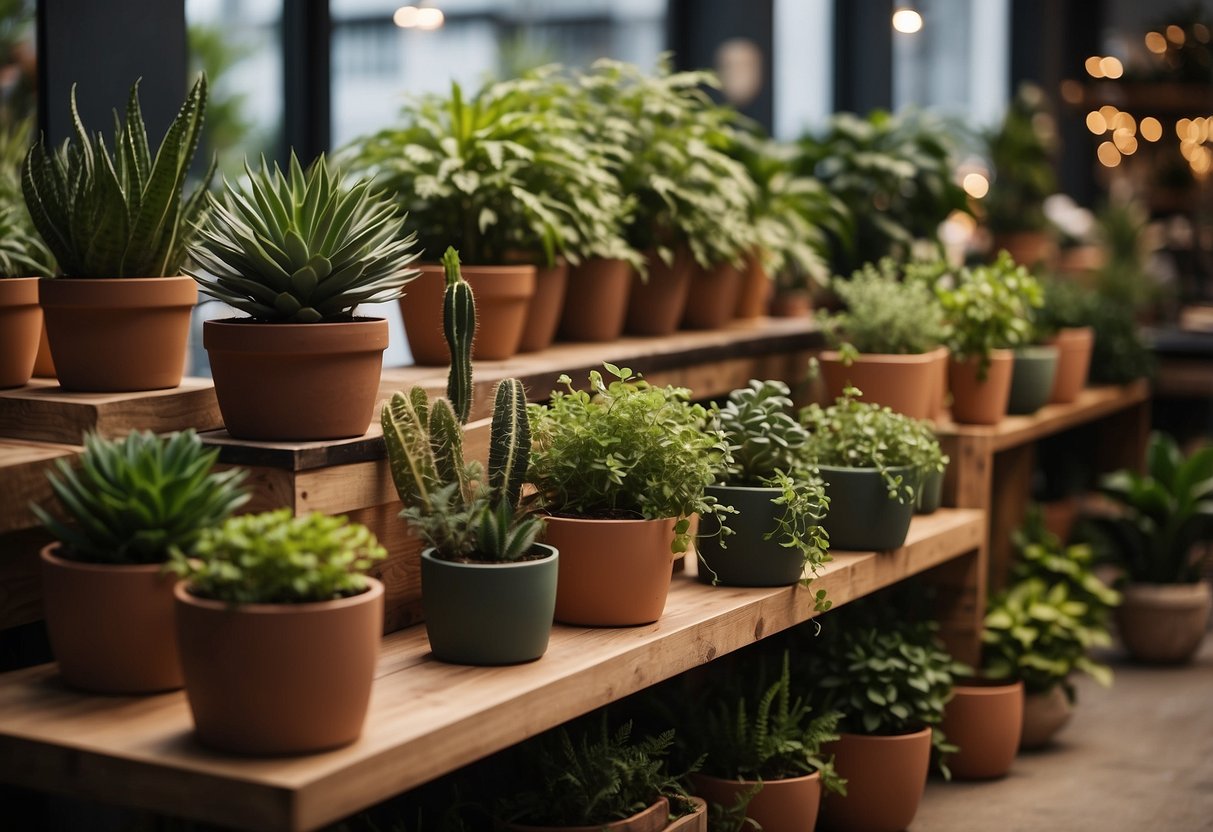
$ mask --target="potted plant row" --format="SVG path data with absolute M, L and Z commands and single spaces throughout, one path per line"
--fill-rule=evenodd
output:
M 33 374 L 43 329 L 43 314 L 38 302 L 39 278 L 50 277 L 57 271 L 54 259 L 45 245 L 30 226 L 24 204 L 0 200 L 0 388 L 20 387 L 26 384 Z

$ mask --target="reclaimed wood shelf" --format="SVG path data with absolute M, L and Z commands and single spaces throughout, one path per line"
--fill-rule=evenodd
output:
M 664 616 L 655 624 L 632 628 L 592 629 L 556 626 L 548 653 L 540 661 L 511 667 L 481 668 L 445 664 L 432 659 L 423 627 L 412 627 L 384 639 L 363 738 L 348 748 L 310 756 L 269 759 L 242 758 L 209 751 L 194 743 L 186 698 L 182 692 L 140 698 L 84 695 L 65 688 L 52 664 L 0 675 L 0 780 L 16 785 L 137 807 L 202 821 L 255 830 L 311 830 L 340 819 L 566 721 L 816 616 L 812 593 L 799 588 L 746 589 L 705 586 L 691 578 L 689 573 L 675 576 Z M 944 509 L 914 519 L 905 547 L 886 553 L 838 553 L 812 587 L 826 589 L 836 607 L 922 572 L 939 588 L 937 611 L 946 637 L 958 655 L 972 657 L 979 643 L 984 590 L 984 523 L 981 511 Z

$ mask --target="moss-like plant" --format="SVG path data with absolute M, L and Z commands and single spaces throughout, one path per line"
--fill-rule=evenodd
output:
M 823 310 L 818 317 L 827 336 L 835 346 L 848 345 L 862 354 L 922 354 L 938 347 L 948 334 L 942 307 L 930 288 L 922 280 L 902 280 L 901 270 L 891 258 L 884 258 L 877 264 L 867 263 L 847 279 L 835 278 L 830 286 L 843 303 L 846 309 L 833 312 Z
M 936 291 L 950 328 L 947 344 L 954 357 L 960 360 L 976 359 L 979 367 L 979 377 L 984 378 L 993 350 L 1014 348 L 1031 342 L 1034 332 L 1032 324 L 1033 310 L 1042 306 L 1043 299 L 1039 281 L 1023 266 L 1017 265 L 1008 252 L 1002 251 L 994 263 L 960 270 L 950 285 L 945 280 L 937 284 Z

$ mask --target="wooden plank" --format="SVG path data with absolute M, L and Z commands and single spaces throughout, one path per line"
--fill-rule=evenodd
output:
M 0 533 L 35 527 L 39 524 L 29 507 L 31 503 L 44 504 L 53 497 L 46 475 L 57 459 L 70 459 L 81 451 L 79 446 L 0 439 Z
M 512 667 L 478 668 L 443 664 L 431 658 L 423 629 L 417 626 L 384 639 L 364 737 L 350 747 L 316 755 L 279 759 L 242 758 L 207 751 L 194 744 L 186 701 L 182 692 L 143 698 L 85 696 L 62 687 L 53 664 L 0 675 L 0 779 L 17 785 L 105 800 L 247 829 L 315 829 L 589 711 L 815 616 L 811 593 L 795 587 L 775 589 L 715 588 L 695 583 L 689 574 L 676 576 L 663 619 L 652 625 L 630 628 L 590 629 L 556 626 L 548 654 L 537 662 Z M 984 528 L 979 511 L 942 510 L 914 520 L 906 547 L 889 553 L 839 553 L 818 582 L 838 606 L 981 548 Z
M 192 428 L 202 431 L 218 429 L 223 425 L 210 379 L 187 378 L 175 389 L 130 393 L 66 393 L 54 381 L 34 380 L 26 387 L 0 392 L 0 437 L 72 444 L 80 444 L 84 432 L 93 430 L 108 438 L 120 437 L 135 429 L 148 430 L 161 433 Z

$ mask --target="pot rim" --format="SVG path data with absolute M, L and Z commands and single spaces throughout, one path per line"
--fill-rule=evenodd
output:
M 191 308 L 197 304 L 199 292 L 197 283 L 190 276 L 177 276 L 107 278 L 74 278 L 68 277 L 38 278 L 39 301 L 44 307 L 59 308 Z
M 42 561 L 58 568 L 90 572 L 96 572 L 108 574 L 128 573 L 141 574 L 164 571 L 165 562 L 142 564 L 109 564 L 78 561 L 61 556 L 57 552 L 60 548 L 67 549 L 60 541 L 55 541 L 45 545 L 40 549 L 39 554 Z
M 990 362 L 1000 362 L 1013 361 L 1015 353 L 1014 349 L 1008 348 L 993 348 L 990 353 Z M 949 363 L 963 366 L 977 363 L 981 360 L 979 356 L 969 356 L 963 359 L 958 358 L 953 354 L 949 353 L 948 359 Z
M 932 727 L 928 725 L 920 729 L 909 733 L 897 734 L 869 734 L 853 732 L 839 731 L 840 738 L 847 737 L 862 740 L 887 741 L 915 741 L 920 739 L 925 735 L 929 737 L 932 731 Z
M 281 323 L 257 321 L 249 316 L 207 320 L 203 322 L 203 346 L 208 352 L 304 356 L 322 354 L 374 354 L 383 352 L 389 344 L 389 328 L 386 318 L 373 317 L 342 321 L 307 323 Z
M 323 321 L 311 323 L 259 321 L 250 316 L 233 316 L 233 317 L 209 319 L 203 321 L 204 327 L 212 326 L 220 328 L 237 327 L 241 328 L 252 327 L 272 329 L 282 331 L 291 330 L 299 328 L 338 327 L 364 326 L 368 324 L 377 324 L 386 322 L 386 318 L 380 317 L 359 317 L 346 321 Z
M 821 778 L 820 771 L 815 771 L 810 774 L 793 777 L 752 780 L 722 777 L 701 772 L 693 772 L 692 776 L 714 781 L 724 784 L 746 787 L 762 783 L 766 785 L 798 783 Z
M 540 832 L 555 829 L 564 832 L 602 832 L 606 830 L 622 828 L 626 824 L 631 823 L 645 815 L 658 813 L 663 804 L 668 815 L 669 809 L 669 799 L 664 795 L 660 795 L 654 803 L 627 818 L 598 825 L 588 826 L 538 826 L 515 823 L 507 823 L 506 828 L 520 832 Z
M 782 492 L 782 488 L 771 486 L 745 486 L 725 484 L 711 484 L 704 487 L 707 488 L 743 493 L 750 493 L 758 495 L 777 495 Z
M 16 308 L 24 306 L 38 306 L 38 286 L 41 278 L 34 276 L 19 276 L 17 277 L 0 277 L 0 297 L 0 304 L 8 308 Z
M 953 693 L 962 693 L 969 696 L 997 696 L 1022 690 L 1026 691 L 1022 680 L 992 679 L 974 678 L 953 684 Z
M 820 471 L 865 473 L 877 475 L 880 475 L 880 469 L 873 467 L 851 467 L 836 465 L 831 465 L 819 464 L 815 466 Z M 889 466 L 885 468 L 886 471 L 895 473 L 900 472 L 912 472 L 918 470 L 912 465 L 901 465 L 899 466 Z
M 1141 600 L 1168 597 L 1189 597 L 1210 595 L 1213 591 L 1213 582 L 1203 578 L 1194 582 L 1169 582 L 1165 583 L 1147 582 L 1127 582 L 1121 589 L 1122 596 L 1134 595 Z
M 858 353 L 852 363 L 925 365 L 933 363 L 939 359 L 939 350 L 943 347 L 935 347 L 930 350 L 919 353 Z M 823 350 L 818 357 L 820 361 L 841 362 L 841 352 L 837 350 Z
M 469 273 L 473 274 L 489 272 L 504 272 L 511 276 L 518 275 L 524 276 L 528 273 L 533 273 L 541 267 L 537 264 L 502 263 L 498 264 L 474 264 L 460 263 L 460 269 L 466 279 Z M 441 263 L 426 262 L 412 264 L 414 268 L 426 274 L 437 272 L 445 275 L 445 266 Z
M 421 551 L 421 557 L 426 560 L 447 567 L 461 569 L 483 569 L 487 570 L 518 569 L 547 565 L 554 561 L 559 561 L 559 550 L 550 545 L 536 542 L 532 546 L 548 550 L 542 558 L 507 562 L 475 562 L 467 563 L 446 560 L 436 556 L 434 547 L 427 547 Z
M 1036 344 L 1018 347 L 1014 351 L 1016 361 L 1022 360 L 1049 363 L 1057 360 L 1061 349 L 1055 344 Z
M 549 514 L 545 516 L 547 522 L 557 521 L 562 523 L 579 524 L 641 524 L 676 523 L 680 518 L 676 516 L 652 519 L 642 518 L 630 519 L 603 519 L 584 517 L 573 517 L 553 514 Z
M 174 596 L 178 602 L 212 613 L 242 614 L 250 615 L 315 614 L 334 611 L 369 603 L 384 595 L 384 584 L 376 578 L 366 575 L 365 579 L 368 585 L 366 590 L 355 595 L 326 601 L 299 603 L 257 603 L 237 604 L 194 596 L 188 590 L 189 579 L 179 580 L 174 587 Z

